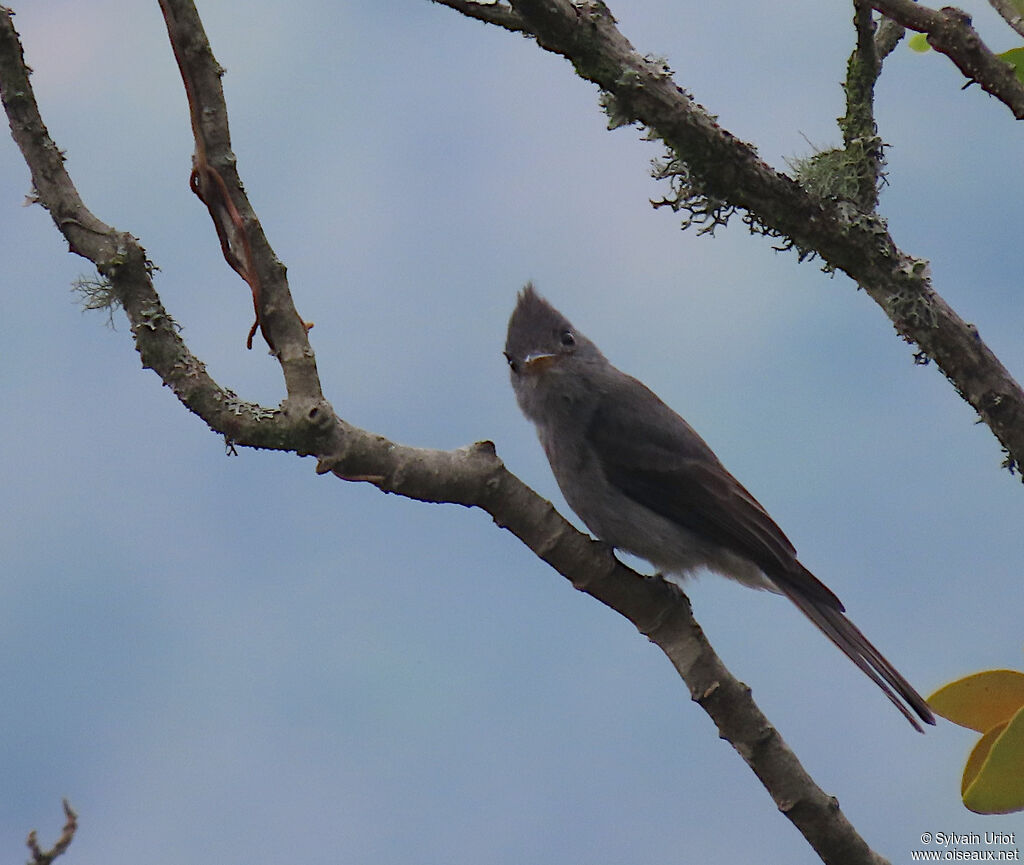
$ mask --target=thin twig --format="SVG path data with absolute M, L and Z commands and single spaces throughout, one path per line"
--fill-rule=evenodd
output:
M 66 851 L 70 845 L 77 830 L 77 815 L 71 807 L 66 798 L 62 802 L 66 821 L 60 836 L 54 846 L 49 850 L 45 851 L 40 848 L 36 830 L 31 830 L 27 838 L 26 843 L 32 855 L 30 865 L 49 865 Z

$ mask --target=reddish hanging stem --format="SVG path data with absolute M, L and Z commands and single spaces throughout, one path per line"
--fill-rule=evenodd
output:
M 246 346 L 251 350 L 253 337 L 259 326 L 263 332 L 264 338 L 273 351 L 272 341 L 262 326 L 260 314 L 260 287 L 258 275 L 252 264 L 251 246 L 241 216 L 229 196 L 226 184 L 220 174 L 206 162 L 199 159 L 200 151 L 199 138 L 197 138 L 195 165 L 190 177 L 190 188 L 207 207 L 212 217 L 225 260 L 249 285 L 252 293 L 255 318 L 247 337 Z M 234 251 L 240 247 L 241 257 Z
M 160 6 L 167 24 L 171 44 L 182 78 L 187 99 L 195 144 L 192 172 L 190 176 L 190 188 L 207 207 L 214 224 L 225 260 L 249 286 L 252 292 L 255 320 L 248 333 L 246 347 L 251 350 L 254 336 L 258 327 L 272 352 L 274 344 L 262 322 L 260 282 L 253 260 L 252 250 L 242 217 L 230 196 L 226 183 L 218 170 L 207 159 L 206 144 L 200 121 L 200 107 L 195 96 L 195 88 L 183 55 L 185 49 L 175 37 L 175 30 L 172 25 L 173 13 L 165 1 L 161 0 Z

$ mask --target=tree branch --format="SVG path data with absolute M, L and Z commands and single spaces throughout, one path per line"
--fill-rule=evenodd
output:
M 820 255 L 829 270 L 842 270 L 857 282 L 885 312 L 902 338 L 919 346 L 918 360 L 932 359 L 997 437 L 1007 454 L 1005 464 L 1012 469 L 1024 465 L 1024 392 L 984 342 L 975 327 L 961 319 L 933 289 L 927 262 L 899 250 L 880 217 L 865 212 L 849 201 L 820 198 L 761 161 L 753 147 L 721 128 L 713 117 L 675 84 L 664 62 L 641 56 L 618 30 L 607 6 L 595 0 L 574 4 L 566 0 L 513 0 L 512 5 L 542 48 L 570 59 L 578 75 L 597 84 L 606 94 L 606 109 L 622 123 L 638 121 L 647 127 L 649 137 L 663 139 L 680 166 L 665 173 L 681 178 L 676 207 L 704 208 L 702 216 L 719 221 L 732 209 L 746 210 L 745 220 L 753 232 L 783 239 L 782 249 L 795 248 L 801 256 Z M 889 2 L 871 4 L 888 14 Z
M 468 17 L 498 26 L 513 32 L 518 32 L 528 35 L 532 35 L 522 18 L 509 6 L 503 2 L 482 3 L 471 0 L 431 0 L 431 1 L 448 7 Z
M 152 282 L 153 266 L 136 238 L 101 221 L 85 206 L 64 166 L 64 156 L 50 137 L 39 113 L 10 11 L 0 7 L 0 93 L 14 139 L 21 150 L 31 173 L 35 199 L 48 210 L 58 230 L 66 237 L 71 251 L 93 262 L 109 290 L 109 301 L 124 307 L 144 367 L 154 370 L 188 409 L 204 419 L 210 427 L 234 442 L 255 447 L 313 452 L 314 448 L 303 443 L 316 432 L 308 423 L 296 424 L 287 412 L 244 402 L 233 393 L 217 384 L 207 373 L 204 364 L 190 352 L 180 336 L 177 325 L 164 308 Z M 312 358 L 289 365 L 308 373 Z M 305 397 L 312 413 L 320 401 Z M 305 377 L 301 373 L 291 378 L 302 383 Z
M 66 821 L 58 840 L 50 850 L 45 851 L 40 848 L 36 830 L 31 830 L 27 838 L 26 843 L 32 855 L 31 865 L 51 865 L 60 856 L 65 853 L 72 841 L 77 830 L 77 815 L 65 798 L 62 803 Z
M 1017 120 L 1024 119 L 1024 85 L 1017 78 L 1012 66 L 989 50 L 973 27 L 969 16 L 961 10 L 948 6 L 937 11 L 911 0 L 871 0 L 872 7 L 887 17 L 910 29 L 927 34 L 927 41 L 935 50 L 948 56 L 963 73 L 970 83 L 976 82 L 985 90 L 1007 106 Z
M 884 178 L 884 161 L 883 144 L 878 134 L 874 114 L 874 88 L 882 67 L 873 12 L 865 0 L 854 0 L 856 44 L 847 62 L 847 74 L 843 85 L 846 98 L 846 114 L 837 120 L 843 137 L 843 147 L 819 151 L 807 158 L 791 160 L 790 166 L 801 185 L 808 192 L 823 200 L 851 202 L 861 213 L 874 215 L 877 210 L 879 187 Z M 891 37 L 880 47 L 886 50 Z
M 844 85 L 847 109 L 845 116 L 839 119 L 847 161 L 856 168 L 853 195 L 849 197 L 864 211 L 875 211 L 878 205 L 878 188 L 883 172 L 884 161 L 881 140 L 878 136 L 874 115 L 874 88 L 882 66 L 876 50 L 874 21 L 871 6 L 864 0 L 854 0 L 854 23 L 857 37 L 855 47 L 848 61 L 846 79 Z
M 664 652 L 688 686 L 691 697 L 712 717 L 721 737 L 734 747 L 771 795 L 779 810 L 795 825 L 827 865 L 883 865 L 887 861 L 873 852 L 840 810 L 837 801 L 816 786 L 795 755 L 753 701 L 748 687 L 731 676 L 693 618 L 689 601 L 677 586 L 658 577 L 642 577 L 619 562 L 605 545 L 577 531 L 554 508 L 504 467 L 488 441 L 451 453 L 398 447 L 381 438 L 348 439 L 343 454 L 322 457 L 317 467 L 320 474 L 330 471 L 346 480 L 367 480 L 382 490 L 429 502 L 443 501 L 481 508 L 491 514 L 497 525 L 508 530 L 579 589 L 622 615 Z
M 1012 0 L 989 0 L 990 4 L 1012 29 L 1020 35 L 1024 37 L 1024 17 L 1019 9 Z
M 905 27 L 886 17 L 882 17 L 879 23 L 875 37 L 877 57 L 882 61 L 893 51 L 905 34 Z
M 278 410 L 243 402 L 211 379 L 200 361 L 190 352 L 160 302 L 152 282 L 152 269 L 138 240 L 101 222 L 82 202 L 39 115 L 10 11 L 0 7 L 0 93 L 14 136 L 30 168 L 37 197 L 76 252 L 92 261 L 109 284 L 112 297 L 124 307 L 144 366 L 154 370 L 189 409 L 234 443 L 318 455 L 318 472 L 375 484 L 379 489 L 423 501 L 452 503 L 481 508 L 580 589 L 626 617 L 667 655 L 699 703 L 764 784 L 783 813 L 801 830 L 825 862 L 879 865 L 882 861 L 855 832 L 832 798 L 818 788 L 752 700 L 748 688 L 728 674 L 692 618 L 688 600 L 678 588 L 658 577 L 642 577 L 618 562 L 606 546 L 575 530 L 552 506 L 505 469 L 488 441 L 449 453 L 406 447 L 343 422 L 312 387 L 313 370 L 296 357 L 281 360 L 287 378 L 293 362 L 288 398 Z M 256 266 L 273 265 L 281 277 L 263 297 L 262 320 L 280 356 L 306 333 L 284 298 L 283 268 L 277 265 L 240 190 L 225 136 L 219 148 L 200 130 L 196 148 L 206 148 L 205 160 L 225 176 L 225 185 L 251 242 Z M 190 5 L 166 0 L 171 36 L 181 54 L 195 122 L 218 97 L 193 84 L 197 61 L 209 72 L 212 56 L 204 43 L 201 62 L 189 57 L 188 38 L 197 39 L 196 19 L 181 32 L 175 29 L 194 12 Z M 226 116 L 221 109 L 217 128 L 226 133 Z M 268 315 L 272 296 L 280 311 Z
M 257 323 L 282 366 L 289 397 L 319 400 L 322 394 L 313 353 L 307 337 L 310 326 L 299 317 L 288 288 L 285 266 L 275 256 L 240 182 L 236 159 L 231 149 L 227 109 L 221 83 L 223 70 L 215 60 L 193 0 L 158 0 L 185 88 L 196 146 L 190 186 L 207 206 L 215 225 L 226 260 L 252 288 Z

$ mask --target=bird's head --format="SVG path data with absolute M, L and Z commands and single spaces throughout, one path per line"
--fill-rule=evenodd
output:
M 532 284 L 528 283 L 519 294 L 517 304 L 510 318 L 504 354 L 508 362 L 513 383 L 525 377 L 542 376 L 548 373 L 568 371 L 575 363 L 601 358 L 600 352 L 587 338 L 577 332 L 569 320 L 537 293 Z

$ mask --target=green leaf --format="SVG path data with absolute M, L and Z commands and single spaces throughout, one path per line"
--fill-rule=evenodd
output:
M 1019 81 L 1024 82 L 1024 47 L 1018 47 L 995 55 L 1005 61 L 1010 63 L 1014 68 L 1015 74 Z
M 917 52 L 922 53 L 929 51 L 931 47 L 927 41 L 926 33 L 915 33 L 908 41 L 908 46 L 913 50 Z

